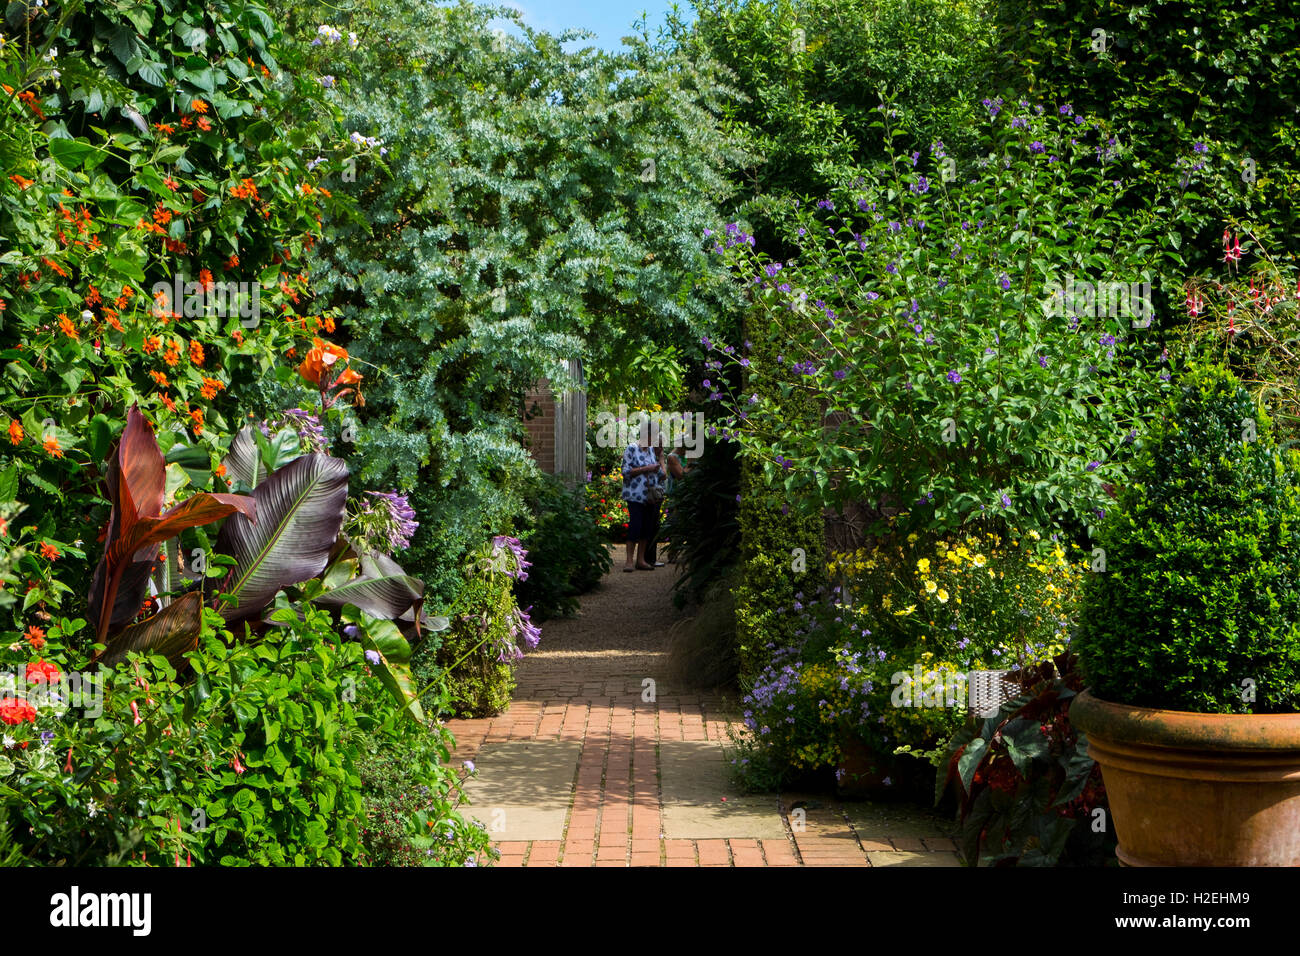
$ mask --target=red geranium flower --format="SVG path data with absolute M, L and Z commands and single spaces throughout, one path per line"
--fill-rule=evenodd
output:
M 35 707 L 25 700 L 14 698 L 0 699 L 0 722 L 10 725 L 16 725 L 25 721 L 36 722 L 36 712 Z
M 39 660 L 26 665 L 26 678 L 28 682 L 53 684 L 62 675 L 58 667 L 51 663 Z

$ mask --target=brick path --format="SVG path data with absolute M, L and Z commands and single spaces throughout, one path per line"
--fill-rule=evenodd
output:
M 529 806 L 532 792 L 526 752 L 523 771 L 508 779 L 492 777 L 493 757 L 505 744 L 531 742 L 538 754 L 536 780 L 558 781 L 564 825 L 553 813 L 553 839 L 503 839 L 497 845 L 503 866 L 653 866 L 956 865 L 955 847 L 926 816 L 911 822 L 905 810 L 891 809 L 885 815 L 904 819 L 906 826 L 872 819 L 871 805 L 840 803 L 824 794 L 787 794 L 745 798 L 720 783 L 716 788 L 718 805 L 748 801 L 748 808 L 723 823 L 717 837 L 695 832 L 692 839 L 671 838 L 665 826 L 661 743 L 698 742 L 702 760 L 712 760 L 709 744 L 726 743 L 729 722 L 726 704 L 738 698 L 736 691 L 703 691 L 674 684 L 667 674 L 667 628 L 675 617 L 670 600 L 672 565 L 650 572 L 621 574 L 621 555 L 598 591 L 583 597 L 581 617 L 545 623 L 540 647 L 519 664 L 517 688 L 510 709 L 496 718 L 452 720 L 448 723 L 458 743 L 455 759 L 477 761 L 479 781 L 507 796 L 496 801 Z M 543 770 L 544 753 L 579 753 L 570 779 L 568 763 L 555 759 Z M 468 809 L 490 824 L 493 807 L 478 806 Z M 654 701 L 647 700 L 647 678 L 654 681 Z M 749 820 L 763 825 L 745 830 Z

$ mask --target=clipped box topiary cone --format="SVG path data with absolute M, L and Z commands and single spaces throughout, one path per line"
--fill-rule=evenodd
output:
M 1300 480 L 1300 459 L 1279 454 L 1268 419 L 1231 374 L 1219 368 L 1190 372 L 1181 393 L 1135 464 L 1133 479 L 1097 536 L 1104 567 L 1086 583 L 1076 650 L 1089 689 L 1071 704 L 1070 721 L 1086 736 L 1089 754 L 1101 765 L 1122 863 L 1138 866 L 1300 866 Z

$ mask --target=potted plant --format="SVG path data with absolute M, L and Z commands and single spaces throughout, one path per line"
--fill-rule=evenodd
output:
M 1215 368 L 1195 370 L 1136 462 L 1133 478 L 1099 532 L 1092 576 L 1085 586 L 1079 633 L 1074 644 L 1089 689 L 1074 701 L 1069 718 L 1087 737 L 1089 754 L 1100 764 L 1119 844 L 1117 855 L 1125 865 L 1300 866 L 1300 526 L 1300 457 L 1279 453 L 1269 420 L 1230 372 Z

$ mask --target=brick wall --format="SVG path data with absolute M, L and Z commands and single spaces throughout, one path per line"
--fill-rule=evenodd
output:
M 549 474 L 555 473 L 555 440 L 556 404 L 547 379 L 543 379 L 525 397 L 525 408 L 526 446 L 541 470 Z

